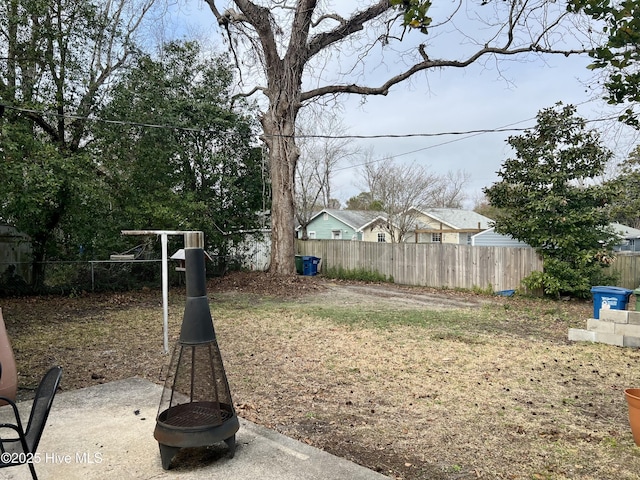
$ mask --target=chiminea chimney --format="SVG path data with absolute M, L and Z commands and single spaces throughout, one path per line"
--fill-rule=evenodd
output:
M 206 274 L 203 232 L 187 232 L 185 236 L 186 302 L 180 336 L 172 354 L 157 417 L 154 438 L 158 441 L 163 469 L 169 469 L 172 460 L 181 448 L 210 446 L 223 441 L 227 444 L 231 458 L 235 452 L 235 435 L 239 428 L 239 422 L 234 409 L 224 368 L 217 342 L 206 291 Z

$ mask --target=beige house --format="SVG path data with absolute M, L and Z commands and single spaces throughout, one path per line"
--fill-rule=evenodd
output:
M 472 211 L 448 208 L 414 208 L 410 211 L 415 220 L 415 227 L 405 238 L 405 242 L 426 243 L 442 243 L 472 245 L 471 236 L 491 228 L 491 219 Z
M 471 236 L 489 228 L 490 219 L 472 211 L 443 208 L 411 208 L 409 213 L 413 229 L 404 235 L 404 242 L 471 244 Z M 369 242 L 384 242 L 388 243 L 392 241 L 388 226 L 389 220 L 384 212 L 324 209 L 312 217 L 307 227 L 307 234 L 309 239 L 353 240 Z M 400 229 L 394 225 L 394 234 L 396 239 L 400 237 Z M 297 238 L 301 238 L 302 227 L 297 226 Z
M 367 223 L 361 226 L 361 240 L 369 242 L 391 242 L 391 236 L 389 233 L 388 220 L 382 215 Z M 398 235 L 398 229 L 394 227 L 396 239 Z

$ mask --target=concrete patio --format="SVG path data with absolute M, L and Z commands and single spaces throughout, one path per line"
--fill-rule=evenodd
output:
M 200 449 L 196 451 L 182 450 L 176 459 L 183 460 L 168 471 L 162 469 L 159 452 L 153 433 L 162 387 L 141 378 L 132 378 L 78 390 L 58 393 L 38 450 L 36 470 L 40 479 L 93 480 L 109 478 L 118 479 L 160 479 L 193 480 L 214 478 L 228 480 L 384 480 L 385 476 L 242 419 L 237 438 L 236 454 L 232 460 L 225 455 L 224 443 L 220 448 Z M 21 480 L 31 478 L 28 466 L 22 465 L 0 470 L 0 479 Z M 22 414 L 29 414 L 30 401 L 19 405 Z M 0 420 L 6 419 L 7 407 L 1 407 Z

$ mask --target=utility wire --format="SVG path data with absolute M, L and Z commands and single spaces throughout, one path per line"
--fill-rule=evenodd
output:
M 364 166 L 371 163 L 378 163 L 382 161 L 386 161 L 404 156 L 413 154 L 468 139 L 486 133 L 508 132 L 519 131 L 526 131 L 532 127 L 518 128 L 513 128 L 513 126 L 523 123 L 535 120 L 535 117 L 527 119 L 508 124 L 494 129 L 486 130 L 473 130 L 466 133 L 462 132 L 457 133 L 453 132 L 450 134 L 461 134 L 466 136 L 435 144 L 422 148 L 398 154 L 385 156 L 378 159 L 343 167 L 335 168 L 334 171 L 343 171 Z M 586 123 L 591 123 L 605 121 L 617 120 L 619 116 L 611 116 L 590 120 L 586 120 Z M 384 137 L 388 139 L 393 137 Z M 583 104 L 588 102 L 583 102 Z
M 406 155 L 437 147 L 483 134 L 525 131 L 531 127 L 514 128 L 513 125 L 534 120 L 527 119 L 501 127 L 490 129 L 478 129 L 463 131 L 454 131 L 419 133 L 397 134 L 353 135 L 348 134 L 342 135 L 319 135 L 309 134 L 287 135 L 271 135 L 271 137 L 285 137 L 331 139 L 387 139 L 394 138 L 399 139 L 404 138 L 454 136 L 465 136 L 465 138 L 448 141 L 396 156 Z M 174 130 L 201 133 L 222 133 L 211 129 L 207 129 L 191 127 L 185 127 L 173 125 L 119 120 L 110 120 L 70 114 L 61 114 L 4 104 L 0 104 L 0 110 L 9 109 L 20 112 L 41 115 L 47 115 L 74 120 L 83 120 L 117 125 Z M 614 120 L 618 116 L 612 116 L 586 121 L 590 123 Z
M 449 144 L 454 143 L 487 133 L 517 131 L 523 131 L 529 128 L 510 128 L 515 125 L 533 120 L 533 118 L 516 122 L 491 130 L 479 130 L 471 131 L 466 136 L 435 144 L 429 146 L 403 153 L 382 157 L 378 159 L 343 167 L 335 168 L 334 171 L 342 171 L 360 167 L 372 163 L 376 163 L 417 153 L 434 148 Z

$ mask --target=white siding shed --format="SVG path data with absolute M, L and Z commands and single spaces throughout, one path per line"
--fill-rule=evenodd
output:
M 510 236 L 501 234 L 495 232 L 495 228 L 490 228 L 474 235 L 471 238 L 471 246 L 487 246 L 510 247 L 527 247 L 532 248 L 528 244 L 517 240 Z

